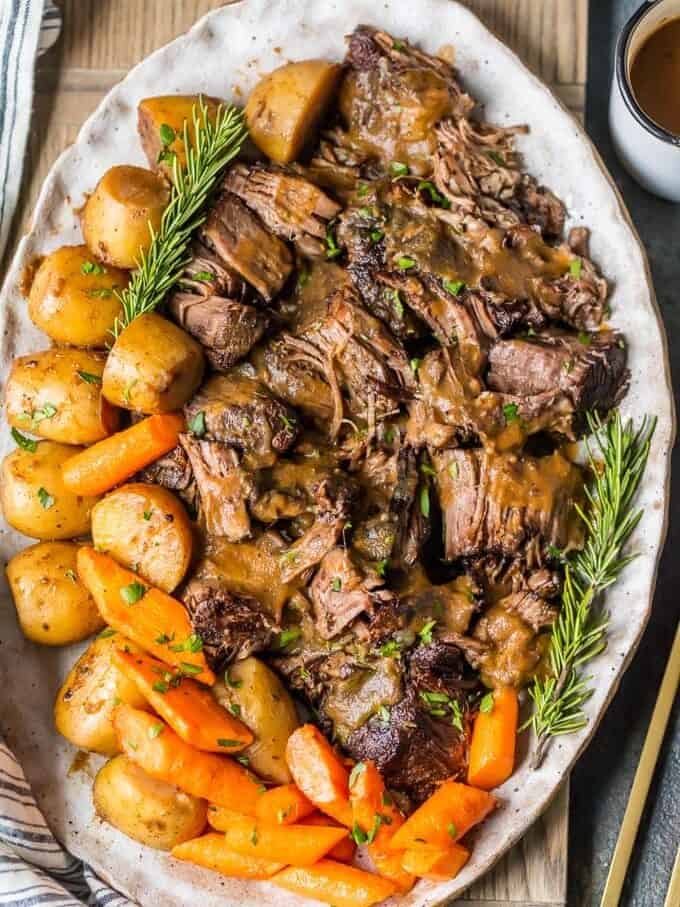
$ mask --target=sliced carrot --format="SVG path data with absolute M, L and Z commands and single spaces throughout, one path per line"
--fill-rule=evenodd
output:
M 330 859 L 348 863 L 352 861 L 356 852 L 357 847 L 351 837 L 348 836 L 337 844 L 328 852 L 327 857 Z M 301 819 L 300 824 L 305 825 L 319 827 L 343 827 L 332 818 L 319 812 L 315 812 Z
M 323 859 L 313 866 L 299 867 L 290 866 L 270 878 L 271 882 L 291 892 L 339 907 L 371 907 L 398 892 L 396 886 L 389 880 L 347 865 L 327 859 Z
M 415 877 L 403 869 L 402 862 L 402 853 L 390 850 L 390 843 L 395 834 L 405 821 L 404 817 L 394 803 L 375 764 L 371 760 L 356 764 L 350 776 L 350 800 L 353 812 L 354 828 L 367 838 L 369 854 L 378 873 L 394 882 L 403 894 L 413 887 Z
M 111 489 L 169 451 L 177 445 L 180 432 L 184 430 L 185 422 L 181 413 L 168 413 L 149 417 L 88 447 L 65 462 L 62 468 L 63 481 L 69 491 L 84 496 L 100 494 Z
M 496 799 L 490 793 L 450 780 L 445 782 L 410 816 L 393 837 L 389 845 L 392 850 L 403 850 L 424 847 L 449 848 L 452 843 L 460 838 L 474 825 L 482 821 L 497 805 Z
M 245 725 L 220 705 L 206 688 L 189 677 L 170 672 L 167 664 L 144 654 L 116 650 L 113 657 L 114 663 L 133 682 L 152 707 L 184 741 L 200 750 L 224 754 L 226 748 L 230 753 L 240 751 L 253 742 L 253 735 Z
M 468 860 L 470 852 L 460 844 L 454 843 L 445 849 L 433 848 L 424 848 L 405 850 L 402 860 L 402 865 L 406 871 L 416 876 L 435 882 L 447 881 L 455 877 Z
M 312 865 L 324 856 L 340 841 L 348 835 L 346 828 L 314 827 L 299 825 L 282 826 L 269 824 L 246 816 L 231 819 L 225 833 L 225 840 L 228 848 L 246 856 L 265 857 L 276 862 L 305 866 Z
M 208 685 L 214 684 L 215 676 L 208 667 L 198 639 L 194 634 L 187 612 L 180 602 L 158 589 L 151 587 L 134 573 L 122 567 L 110 557 L 83 545 L 77 553 L 77 569 L 79 577 L 92 596 L 104 620 L 112 627 L 158 658 L 177 667 L 183 672 Z M 181 644 L 183 651 L 176 651 Z
M 315 807 L 304 795 L 295 784 L 286 784 L 269 789 L 259 798 L 256 811 L 257 817 L 263 821 L 271 824 L 288 825 L 296 823 L 301 819 L 315 811 Z
M 113 710 L 113 722 L 120 745 L 124 752 L 150 776 L 174 785 L 184 791 L 230 809 L 238 809 L 249 815 L 254 815 L 256 802 L 260 794 L 260 787 L 247 771 L 228 757 L 198 751 L 186 743 L 155 715 L 121 704 Z
M 299 728 L 289 737 L 286 749 L 286 759 L 293 778 L 299 789 L 318 809 L 334 818 L 343 825 L 351 828 L 353 821 L 352 812 L 348 796 L 349 772 L 324 735 L 314 725 L 308 724 Z
M 503 687 L 487 695 L 492 697 L 492 707 L 487 711 L 479 711 L 474 723 L 469 757 L 468 784 L 487 790 L 499 786 L 511 776 L 514 768 L 515 750 L 519 706 L 517 691 L 511 687 Z
M 172 856 L 215 871 L 227 876 L 248 879 L 266 879 L 282 869 L 286 865 L 263 858 L 257 858 L 235 853 L 227 848 L 224 835 L 215 833 L 210 833 L 175 846 L 172 850 Z
M 210 804 L 208 808 L 207 815 L 209 825 L 216 830 L 224 832 L 234 820 L 243 818 L 244 813 L 225 807 L 219 806 L 216 804 Z M 260 796 L 265 796 L 262 792 Z

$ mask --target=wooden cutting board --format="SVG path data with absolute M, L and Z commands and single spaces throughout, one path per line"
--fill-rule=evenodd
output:
M 46 173 L 59 153 L 73 141 L 82 122 L 92 112 L 103 95 L 138 61 L 188 28 L 204 13 L 223 4 L 221 0 L 57 0 L 64 17 L 61 39 L 40 61 L 36 82 L 35 108 L 20 202 L 15 218 L 7 256 L 29 221 L 35 199 Z M 528 64 L 579 117 L 583 114 L 587 39 L 587 0 L 462 0 Z M 568 790 L 566 784 L 548 811 L 517 846 L 459 902 L 467 907 L 566 907 L 568 824 Z

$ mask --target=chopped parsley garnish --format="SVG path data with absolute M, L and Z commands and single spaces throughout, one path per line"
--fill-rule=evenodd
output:
M 278 636 L 276 646 L 279 650 L 285 648 L 298 639 L 301 635 L 301 629 L 298 627 L 292 627 L 282 631 Z
M 451 838 L 455 839 L 457 836 L 457 829 L 455 823 L 452 822 L 447 825 L 447 831 Z
M 99 633 L 97 638 L 100 639 L 108 638 L 115 635 L 116 631 L 111 627 L 107 627 Z
M 163 645 L 172 642 L 174 639 L 174 632 L 172 637 L 164 633 L 155 638 L 155 642 L 160 645 Z
M 163 146 L 169 145 L 175 140 L 176 136 L 175 130 L 172 127 L 165 123 L 160 125 L 159 133 L 161 142 Z
M 390 427 L 385 431 L 384 436 L 385 442 L 388 444 L 392 444 L 394 440 L 395 436 L 395 431 L 393 427 Z
M 249 759 L 247 756 L 243 755 L 239 755 L 235 757 L 237 761 L 245 767 L 249 767 Z
M 398 289 L 393 289 L 390 291 L 388 291 L 391 295 L 395 310 L 399 318 L 402 318 L 404 313 L 404 307 L 401 299 L 400 294 Z
M 214 273 L 210 271 L 199 271 L 192 274 L 191 277 L 194 281 L 204 282 L 208 282 L 212 281 L 215 277 Z
M 575 258 L 571 260 L 569 268 L 569 272 L 572 277 L 577 280 L 580 279 L 582 270 L 582 262 L 580 258 Z
M 490 159 L 494 161 L 497 165 L 501 166 L 505 166 L 506 162 L 503 156 L 498 152 L 491 150 L 487 152 Z
M 503 412 L 506 423 L 512 423 L 518 419 L 518 405 L 514 403 L 510 403 L 503 406 Z
M 436 476 L 436 472 L 432 466 L 428 462 L 424 462 L 420 464 L 420 469 L 423 474 L 432 476 Z
M 583 331 L 578 334 L 578 339 L 580 343 L 586 346 L 590 345 L 592 341 L 591 335 Z
M 370 238 L 373 243 L 379 242 L 384 236 L 384 231 L 380 229 L 375 229 L 370 232 Z
M 563 552 L 558 547 L 552 545 L 548 545 L 547 550 L 550 556 L 555 559 L 561 560 L 563 556 Z
M 147 591 L 145 586 L 137 581 L 135 581 L 120 589 L 120 595 L 126 603 L 133 604 L 139 601 Z
M 340 592 L 342 587 L 342 581 L 340 577 L 337 576 L 332 579 L 331 587 L 334 592 Z
M 231 678 L 228 669 L 225 673 L 225 681 L 226 685 L 234 689 L 237 689 L 241 687 L 243 682 L 242 680 L 235 680 Z
M 236 703 L 232 703 L 229 708 L 230 708 L 231 713 L 236 717 L 240 717 L 241 715 L 241 706 Z
M 420 506 L 421 514 L 427 519 L 430 515 L 430 502 L 429 489 L 426 485 L 421 489 L 420 498 Z
M 456 479 L 459 475 L 459 468 L 457 462 L 451 462 L 448 467 L 448 472 L 451 478 Z
M 204 411 L 199 411 L 188 423 L 188 430 L 197 437 L 202 438 L 206 432 L 206 419 Z
M 408 270 L 416 266 L 416 261 L 412 258 L 408 256 L 399 256 L 397 260 L 397 264 L 400 270 Z
M 423 180 L 418 183 L 417 190 L 420 191 L 424 191 L 428 192 L 432 201 L 433 202 L 445 208 L 450 208 L 451 204 L 449 200 L 439 193 L 434 184 L 431 181 Z
M 404 42 L 403 42 L 399 40 L 393 40 L 393 46 L 392 44 L 393 49 L 399 51 L 403 50 L 405 46 Z
M 402 162 L 396 161 L 392 161 L 389 166 L 390 171 L 393 176 L 398 177 L 404 176 L 409 174 L 410 170 L 408 165 Z
M 355 822 L 351 830 L 351 836 L 355 843 L 359 846 L 368 843 L 368 834 L 361 828 L 357 822 Z
M 399 641 L 392 639 L 380 646 L 379 651 L 380 655 L 384 657 L 398 657 L 401 653 L 401 647 Z
M 390 711 L 385 705 L 381 705 L 376 714 L 379 719 L 382 723 L 389 723 L 390 717 Z
M 98 385 L 102 385 L 102 380 L 101 376 L 97 375 L 84 371 L 77 370 L 77 375 L 85 382 L 89 384 Z
M 226 748 L 242 747 L 242 742 L 236 740 L 224 738 L 218 738 L 216 742 L 218 746 Z
M 57 414 L 57 409 L 52 403 L 46 403 L 40 408 L 33 410 L 30 417 L 33 422 L 38 423 L 46 419 L 52 418 Z
M 40 504 L 44 510 L 49 509 L 53 506 L 55 502 L 54 497 L 42 486 L 38 489 L 37 494 Z
M 359 183 L 357 190 L 357 196 L 360 198 L 364 198 L 368 194 L 369 190 L 369 185 L 366 183 Z
M 427 645 L 431 644 L 433 640 L 432 633 L 433 630 L 436 625 L 437 621 L 433 619 L 431 619 L 424 625 L 418 633 L 419 638 L 421 639 L 422 643 Z
M 310 272 L 308 268 L 304 265 L 299 268 L 296 286 L 298 290 L 303 288 L 306 285 L 310 278 Z
M 461 280 L 452 281 L 454 280 L 444 279 L 443 284 L 444 288 L 450 293 L 457 297 L 466 286 L 466 283 Z
M 181 662 L 179 667 L 182 672 L 189 675 L 196 675 L 202 673 L 203 668 L 199 665 L 197 665 L 185 662 Z
M 410 360 L 410 365 L 412 370 L 414 374 L 417 374 L 421 364 L 422 364 L 422 358 L 415 357 Z
M 486 714 L 490 713 L 493 709 L 494 705 L 494 700 L 493 693 L 489 691 L 481 700 L 479 706 L 479 712 Z
M 81 264 L 81 273 L 84 275 L 100 275 L 106 273 L 106 269 L 98 263 L 88 260 Z
M 34 440 L 24 435 L 15 428 L 11 428 L 11 433 L 12 437 L 18 446 L 22 449 L 32 453 L 35 453 L 37 449 L 37 441 Z
M 112 289 L 110 288 L 100 287 L 102 288 L 95 288 L 87 290 L 86 293 L 87 296 L 93 298 L 109 298 L 112 294 Z
M 154 739 L 158 737 L 162 733 L 164 729 L 164 725 L 160 723 L 156 723 L 150 727 L 148 731 L 148 735 L 150 739 Z
M 156 681 L 152 686 L 152 690 L 159 693 L 163 694 L 167 693 L 169 688 L 168 684 L 164 681 Z
M 373 210 L 368 207 L 360 207 L 359 212 L 360 216 L 366 219 L 369 219 L 373 217 Z
M 388 566 L 389 562 L 389 558 L 385 558 L 385 559 L 378 561 L 375 568 L 377 575 L 384 578 L 386 574 L 386 570 Z
M 152 511 L 150 510 L 144 510 L 143 513 L 143 518 L 146 522 L 150 520 L 152 515 Z
M 326 231 L 326 237 L 325 241 L 326 247 L 326 259 L 333 259 L 342 253 L 342 249 L 337 244 L 333 231 L 333 225 L 329 224 Z
M 296 420 L 293 418 L 288 417 L 285 413 L 281 413 L 280 417 L 284 425 L 287 429 L 292 431 L 296 429 L 297 425 Z
M 257 846 L 259 840 L 257 828 L 258 827 L 254 826 L 253 829 L 250 839 L 253 846 Z
M 69 568 L 65 572 L 65 576 L 72 580 L 75 584 L 78 580 L 77 576 L 74 570 Z M 102 633 L 103 633 L 107 631 L 102 631 Z

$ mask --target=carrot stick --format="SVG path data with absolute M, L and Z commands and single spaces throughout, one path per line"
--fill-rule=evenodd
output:
M 468 784 L 486 790 L 499 786 L 513 774 L 518 714 L 518 698 L 516 690 L 510 686 L 495 690 L 492 695 L 492 708 L 487 711 L 480 710 L 475 719 L 469 757 Z
M 264 822 L 271 824 L 288 825 L 293 824 L 314 812 L 315 807 L 304 795 L 295 784 L 285 784 L 267 790 L 258 800 L 256 812 L 257 817 Z
M 369 854 L 378 873 L 394 882 L 402 893 L 409 891 L 415 882 L 414 876 L 403 869 L 401 852 L 390 850 L 390 843 L 395 834 L 405 821 L 404 817 L 395 805 L 375 764 L 371 760 L 356 764 L 350 776 L 350 800 L 353 812 L 355 834 L 367 840 Z
M 445 849 L 431 848 L 410 849 L 404 852 L 402 865 L 406 871 L 416 876 L 435 882 L 447 881 L 455 877 L 468 860 L 470 852 L 460 844 L 454 843 Z
M 63 481 L 69 491 L 84 496 L 101 494 L 119 484 L 176 446 L 179 434 L 184 428 L 184 419 L 181 413 L 169 413 L 151 416 L 90 446 L 66 461 L 62 469 Z
M 181 603 L 161 590 L 151 587 L 134 573 L 122 567 L 110 557 L 83 545 L 77 553 L 77 569 L 79 577 L 90 593 L 106 623 L 161 660 L 173 665 L 181 671 L 208 685 L 213 684 L 216 678 L 207 665 L 200 640 L 194 633 L 187 612 Z M 181 644 L 182 651 L 177 650 Z
M 356 852 L 356 845 L 350 836 L 348 836 L 337 844 L 328 852 L 327 858 L 341 862 L 348 863 L 352 861 Z M 319 812 L 315 812 L 301 819 L 300 824 L 317 827 L 342 827 L 334 819 Z
M 301 866 L 313 865 L 349 834 L 345 828 L 313 827 L 298 825 L 281 826 L 268 824 L 246 816 L 233 817 L 225 833 L 225 840 L 228 848 L 246 856 L 265 857 L 276 862 Z
M 228 757 L 198 751 L 187 744 L 156 716 L 125 705 L 118 705 L 113 712 L 113 722 L 120 745 L 124 752 L 150 776 L 174 785 L 184 791 L 230 809 L 238 809 L 252 816 L 255 811 L 255 805 L 260 794 L 260 788 L 248 772 Z
M 169 666 L 148 655 L 115 650 L 113 658 L 115 665 L 132 681 L 153 708 L 185 742 L 201 750 L 224 754 L 227 748 L 230 753 L 240 751 L 253 742 L 253 736 L 249 729 L 217 702 L 207 689 L 192 679 L 181 674 L 172 674 L 168 680 Z
M 389 845 L 392 850 L 402 850 L 425 847 L 447 848 L 466 833 L 472 826 L 480 822 L 495 808 L 497 801 L 490 793 L 450 780 L 445 782 L 410 816 L 393 837 Z
M 265 859 L 245 856 L 228 849 L 223 834 L 209 833 L 202 836 L 177 845 L 172 850 L 172 855 L 177 858 L 204 867 L 231 877 L 250 879 L 266 879 L 284 868 L 284 864 Z
M 396 886 L 388 880 L 353 867 L 324 858 L 312 867 L 288 867 L 270 878 L 271 882 L 291 892 L 339 907 L 371 907 L 396 893 Z
M 233 821 L 244 817 L 244 813 L 230 808 L 219 806 L 216 804 L 209 804 L 207 815 L 209 825 L 215 830 L 225 832 Z M 264 797 L 264 792 L 259 795 Z
M 299 789 L 318 809 L 334 818 L 347 827 L 352 827 L 353 818 L 348 796 L 349 772 L 324 736 L 315 726 L 308 724 L 299 728 L 289 737 L 286 749 L 286 759 L 293 778 Z

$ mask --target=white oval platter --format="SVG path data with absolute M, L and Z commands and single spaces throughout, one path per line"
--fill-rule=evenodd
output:
M 530 771 L 525 747 L 515 774 L 498 792 L 503 805 L 476 835 L 472 859 L 455 880 L 439 885 L 421 882 L 399 902 L 404 907 L 433 907 L 455 897 L 491 867 L 527 830 L 547 806 L 591 737 L 634 652 L 650 612 L 658 561 L 666 529 L 670 451 L 675 429 L 666 340 L 644 252 L 613 183 L 581 127 L 545 87 L 471 12 L 452 0 L 247 0 L 209 13 L 186 34 L 149 56 L 109 93 L 82 128 L 77 140 L 55 163 L 41 190 L 30 233 L 21 241 L 5 282 L 0 308 L 0 383 L 4 382 L 12 357 L 46 347 L 46 338 L 30 324 L 18 286 L 23 269 L 35 256 L 81 239 L 76 210 L 107 168 L 118 163 L 146 164 L 136 133 L 136 109 L 139 99 L 156 94 L 204 92 L 240 103 L 261 75 L 287 60 L 314 57 L 341 59 L 345 53 L 344 38 L 359 23 L 373 24 L 416 42 L 431 53 L 451 44 L 465 85 L 484 106 L 487 120 L 501 124 L 529 123 L 531 133 L 519 143 L 528 169 L 566 201 L 571 222 L 592 228 L 591 253 L 612 285 L 612 323 L 626 333 L 633 382 L 622 408 L 625 415 L 656 414 L 658 424 L 639 499 L 645 511 L 632 543 L 640 555 L 608 596 L 612 615 L 608 649 L 591 665 L 596 692 L 587 705 L 589 724 L 582 732 L 557 740 L 540 771 Z M 75 752 L 53 729 L 52 706 L 56 690 L 80 649 L 49 650 L 22 639 L 4 578 L 0 594 L 0 728 L 25 769 L 39 803 L 57 837 L 113 885 L 143 906 L 179 907 L 199 902 L 203 907 L 297 907 L 304 901 L 267 883 L 244 883 L 194 868 L 134 843 L 94 817 L 90 786 L 99 761 L 94 756 L 81 771 L 70 771 Z M 0 553 L 4 562 L 28 542 L 4 525 L 0 529 Z M 0 439 L 2 455 L 13 446 L 5 424 Z

